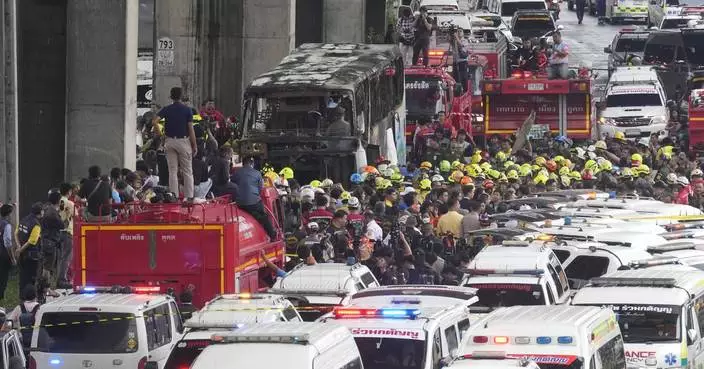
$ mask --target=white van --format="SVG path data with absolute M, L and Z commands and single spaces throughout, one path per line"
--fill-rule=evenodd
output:
M 213 343 L 202 352 L 190 368 L 195 369 L 287 368 L 306 369 L 363 369 L 362 363 L 358 349 L 348 329 L 339 325 L 306 322 L 296 323 L 266 323 L 247 326 L 227 334 L 216 335 L 212 337 Z
M 459 11 L 460 9 L 459 4 L 457 0 L 421 0 L 421 6 L 426 8 L 429 13 L 435 11 Z
M 281 296 L 274 295 L 241 293 L 235 294 L 221 295 L 207 302 L 205 306 L 184 323 L 186 329 L 183 337 L 171 352 L 163 369 L 179 369 L 188 368 L 202 351 L 211 344 L 211 335 L 218 333 L 226 333 L 249 324 L 258 323 L 289 322 L 301 322 L 302 320 L 290 301 Z
M 159 287 L 137 287 L 133 289 L 84 287 L 79 293 L 59 298 L 43 305 L 36 315 L 37 326 L 33 332 L 31 347 L 30 367 L 38 369 L 61 368 L 110 368 L 119 366 L 126 368 L 143 368 L 149 360 L 161 367 L 165 364 L 171 350 L 180 339 L 184 330 L 177 304 L 170 296 L 148 294 L 157 291 Z M 145 293 L 122 293 L 128 291 L 141 292 Z
M 498 307 L 518 305 L 546 305 L 563 304 L 567 302 L 570 294 L 570 289 L 568 281 L 562 266 L 557 257 L 544 242 L 504 241 L 502 245 L 488 246 L 482 249 L 471 262 L 460 285 L 477 289 L 478 302 L 471 307 L 473 312 L 486 312 Z
M 447 362 L 453 353 L 457 350 L 459 343 L 470 324 L 468 307 L 472 302 L 461 303 L 444 307 L 433 306 L 425 307 L 420 300 L 391 305 L 350 305 L 336 308 L 333 312 L 322 317 L 322 322 L 335 322 L 347 327 L 354 337 L 365 367 L 369 369 L 394 368 L 401 367 L 411 369 L 435 369 L 440 367 L 442 362 Z
M 594 241 L 613 246 L 627 246 L 644 250 L 648 247 L 668 242 L 665 238 L 654 233 L 619 229 L 619 228 L 606 225 L 594 224 L 575 224 L 577 225 L 542 227 L 534 229 L 547 235 L 554 236 L 558 240 L 589 241 Z M 647 232 L 647 227 L 642 229 Z M 646 223 L 642 225 L 648 226 Z
M 268 292 L 274 294 L 285 296 L 298 308 L 304 321 L 313 321 L 331 310 L 333 306 L 346 304 L 350 295 L 367 288 L 380 286 L 377 280 L 368 267 L 361 264 L 349 265 L 338 263 L 323 263 L 312 265 L 301 264 L 288 272 L 286 276 L 277 279 L 274 285 Z
M 623 339 L 613 312 L 608 309 L 592 307 L 557 306 L 515 306 L 498 309 L 480 320 L 468 330 L 458 353 L 459 357 L 471 358 L 474 351 L 496 351 L 505 352 L 508 357 L 523 358 L 534 361 L 542 368 L 555 369 L 626 369 L 623 345 Z
M 701 331 L 704 326 L 704 272 L 696 271 L 686 267 L 677 268 L 673 267 L 667 270 L 653 268 L 619 271 L 592 280 L 590 284 L 577 292 L 572 301 L 573 305 L 609 307 L 616 315 L 625 343 L 626 359 L 629 368 L 695 368 L 704 365 L 704 344 Z
M 515 12 L 519 10 L 546 10 L 547 8 L 546 2 L 542 0 L 486 0 L 486 5 L 489 12 L 500 14 L 503 20 L 508 24 L 510 24 Z
M 615 271 L 622 267 L 627 266 L 632 262 L 650 259 L 653 256 L 643 249 L 637 248 L 618 246 L 612 246 L 597 242 L 563 241 L 550 246 L 561 263 L 570 283 L 570 288 L 577 289 L 587 284 L 590 279 L 604 275 Z

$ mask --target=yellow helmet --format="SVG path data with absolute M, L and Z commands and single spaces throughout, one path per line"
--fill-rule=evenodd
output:
M 200 114 L 196 114 L 192 116 L 192 118 L 193 122 L 199 122 L 203 120 L 203 119 Z
M 488 162 L 484 162 L 479 165 L 479 167 L 484 171 L 486 171 L 492 168 L 491 164 Z
M 568 176 L 560 176 L 560 181 L 563 186 L 568 187 L 570 186 L 571 182 L 571 178 Z
M 613 167 L 612 163 L 608 160 L 607 161 L 606 159 L 601 161 L 599 166 L 601 171 L 608 171 L 610 172 L 613 168 Z
M 432 183 L 430 179 L 424 178 L 426 179 L 422 179 L 419 183 L 419 186 L 420 190 L 430 190 L 432 186 Z
M 344 191 L 340 196 L 341 199 L 344 200 L 349 200 L 351 197 L 351 193 L 346 191 Z
M 506 174 L 502 173 L 500 173 L 498 181 L 500 182 L 504 182 L 504 183 L 508 182 L 508 179 Z
M 519 179 L 519 173 L 515 170 L 512 169 L 507 172 L 506 177 L 508 179 L 512 179 L 516 180 Z
M 564 167 L 564 166 L 559 169 L 559 175 L 562 176 L 569 175 L 570 171 L 568 167 Z
M 516 164 L 512 161 L 509 160 L 504 162 L 504 168 L 508 169 L 509 168 L 514 165 Z
M 430 170 L 433 167 L 431 163 L 427 161 L 425 161 L 420 164 L 420 169 Z
M 548 175 L 548 178 L 552 180 L 558 180 L 558 175 L 556 173 L 552 172 L 551 171 Z
M 589 169 L 593 171 L 597 169 L 598 166 L 595 160 L 591 159 L 585 162 L 584 167 L 585 169 Z
M 404 177 L 399 173 L 394 172 L 391 176 L 390 179 L 392 182 L 401 182 L 403 181 Z
M 294 178 L 294 173 L 293 169 L 289 167 L 284 167 L 279 173 L 279 175 L 288 180 Z
M 501 162 L 505 161 L 507 158 L 506 153 L 502 152 L 504 151 L 500 151 L 496 153 L 496 159 L 500 161 Z
M 451 166 L 450 162 L 446 160 L 442 160 L 439 165 L 439 168 L 441 172 L 448 172 L 451 170 Z
M 272 181 L 272 182 L 277 180 L 279 176 L 274 172 L 273 171 L 269 171 L 264 174 L 264 178 L 265 177 Z
M 448 177 L 449 182 L 454 183 L 460 183 L 461 180 L 464 175 L 464 173 L 458 170 L 454 170 L 456 171 L 453 171 L 449 178 Z
M 607 148 L 606 142 L 602 140 L 600 140 L 596 142 L 594 146 L 595 146 L 596 149 L 601 149 L 606 150 Z
M 544 166 L 546 163 L 546 159 L 544 157 L 540 156 L 538 156 L 535 160 L 535 164 L 539 166 Z
M 565 167 L 569 168 L 571 170 L 573 166 L 573 165 L 570 159 L 564 159 L 562 162 L 562 166 Z
M 625 140 L 625 136 L 623 132 L 619 131 L 616 131 L 614 135 L 614 138 L 618 140 Z
M 476 177 L 480 172 L 475 169 L 477 168 L 473 167 L 477 164 L 470 164 L 472 165 L 467 165 L 465 168 L 465 172 L 468 176 L 472 177 Z
M 315 180 L 311 181 L 309 185 L 313 188 L 319 188 L 321 186 L 321 182 L 318 180 Z
M 638 167 L 638 171 L 639 175 L 649 175 L 650 173 L 650 169 L 647 165 L 643 164 L 642 164 Z
M 486 171 L 487 176 L 492 179 L 496 180 L 500 178 L 500 172 L 494 169 L 490 169 Z
M 542 173 L 538 173 L 533 180 L 534 183 L 536 184 L 540 184 L 545 185 L 548 179 L 548 176 L 541 172 Z
M 265 163 L 261 171 L 264 174 L 268 172 L 275 172 L 274 168 L 269 163 Z
M 554 157 L 553 160 L 554 161 L 558 164 L 561 164 L 563 160 L 565 160 L 564 156 L 558 155 Z
M 463 166 L 463 164 L 458 160 L 456 160 L 451 163 L 452 169 L 461 169 Z
M 532 174 L 532 168 L 529 164 L 528 166 L 521 166 L 519 170 L 519 175 L 522 177 L 531 176 Z
M 634 173 L 634 170 L 630 168 L 626 167 L 621 170 L 621 176 L 624 177 L 633 177 Z
M 659 157 L 663 157 L 668 160 L 672 158 L 673 152 L 673 146 L 669 145 L 662 147 L 658 149 L 657 156 Z
M 481 155 L 481 151 L 477 151 L 472 155 L 471 159 L 471 163 L 478 164 L 482 159 Z
M 573 180 L 581 180 L 582 176 L 581 176 L 580 172 L 576 171 L 571 171 L 569 175 Z

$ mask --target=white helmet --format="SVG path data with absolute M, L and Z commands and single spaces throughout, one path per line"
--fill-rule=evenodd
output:
M 438 174 L 432 175 L 431 182 L 444 182 L 444 178 L 440 175 Z
M 316 222 L 309 222 L 307 226 L 310 230 L 312 230 L 317 231 L 319 228 L 319 224 Z
M 693 170 L 692 171 L 690 176 L 692 177 L 697 176 L 704 176 L 704 172 L 701 169 L 697 168 Z
M 674 173 L 669 173 L 666 178 L 666 181 L 671 184 L 677 183 L 678 179 L 676 174 Z
M 333 186 L 334 182 L 330 179 L 324 179 L 321 183 L 320 187 L 323 188 L 329 188 Z
M 645 137 L 638 139 L 638 144 L 648 147 L 650 144 L 650 139 L 646 137 Z
M 690 184 L 688 179 L 685 177 L 683 176 L 681 176 L 677 178 L 677 183 L 683 186 L 686 186 Z
M 275 181 L 274 180 L 274 185 L 277 187 L 284 187 L 288 188 L 289 186 L 288 180 L 287 180 L 283 177 L 277 177 Z
M 306 201 L 310 201 L 315 197 L 315 193 L 313 189 L 311 188 L 305 188 L 301 190 L 300 195 L 302 200 Z
M 350 197 L 348 201 L 348 207 L 353 208 L 359 208 L 360 202 L 358 198 L 356 197 Z

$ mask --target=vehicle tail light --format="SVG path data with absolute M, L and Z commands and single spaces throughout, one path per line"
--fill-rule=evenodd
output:
M 29 361 L 29 369 L 37 369 L 37 364 L 35 359 L 30 354 Z
M 501 82 L 485 82 L 483 85 L 483 92 L 487 94 L 499 94 L 501 90 Z
M 160 292 L 161 288 L 158 286 L 139 286 L 133 288 L 134 292 L 139 294 L 140 293 L 156 293 Z
M 428 52 L 428 56 L 431 57 L 441 57 L 445 55 L 445 50 L 429 50 Z
M 138 369 L 145 369 L 148 358 L 145 356 L 146 357 L 142 357 L 138 363 Z
M 497 336 L 493 338 L 494 343 L 497 344 L 504 344 L 508 343 L 509 340 L 507 336 Z
M 474 336 L 473 338 L 473 342 L 476 343 L 487 343 L 488 341 L 488 337 L 486 336 Z
M 523 73 L 520 71 L 515 71 L 513 72 L 512 73 L 512 78 L 521 78 L 523 77 Z

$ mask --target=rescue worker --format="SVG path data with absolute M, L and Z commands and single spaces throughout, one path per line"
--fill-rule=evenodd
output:
M 43 215 L 43 207 L 41 203 L 36 203 L 32 205 L 30 214 L 21 219 L 15 232 L 15 240 L 17 244 L 16 256 L 19 262 L 20 275 L 19 278 L 19 291 L 23 291 L 28 285 L 35 286 L 39 272 L 41 257 L 40 242 L 41 230 L 40 221 Z
M 233 174 L 232 179 L 238 189 L 237 194 L 236 201 L 240 209 L 244 210 L 255 218 L 264 228 L 266 232 L 272 240 L 277 240 L 277 232 L 274 228 L 269 217 L 266 212 L 262 203 L 261 194 L 263 186 L 263 179 L 261 173 L 254 168 L 254 157 L 245 157 L 242 163 L 242 167 Z
M 6 204 L 0 205 L 0 240 L 2 240 L 2 245 L 0 245 L 0 300 L 4 300 L 5 296 L 4 296 L 9 276 L 12 266 L 17 264 L 17 263 L 13 250 L 13 234 L 11 220 L 11 215 L 14 209 L 13 205 Z

